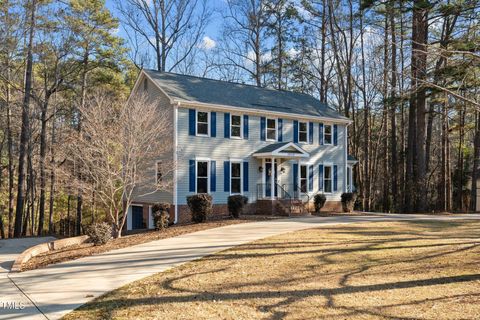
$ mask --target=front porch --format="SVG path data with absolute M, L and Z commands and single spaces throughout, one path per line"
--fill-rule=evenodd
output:
M 308 170 L 306 165 L 302 165 L 302 160 L 308 159 L 310 155 L 304 150 L 297 145 L 291 142 L 276 143 L 261 149 L 252 155 L 260 162 L 259 170 L 262 179 L 261 183 L 257 184 L 256 193 L 256 214 L 281 215 L 287 216 L 296 215 L 303 215 L 309 213 L 309 206 L 312 199 L 309 193 L 308 186 Z

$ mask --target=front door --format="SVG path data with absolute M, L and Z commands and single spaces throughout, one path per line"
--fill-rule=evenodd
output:
M 144 228 L 143 219 L 143 207 L 141 206 L 132 206 L 132 229 L 142 229 Z
M 265 189 L 265 196 L 267 197 L 271 197 L 272 192 L 271 187 L 271 183 L 272 177 L 274 180 L 274 187 L 275 197 L 279 196 L 278 195 L 278 191 L 276 185 L 278 177 L 277 166 L 277 164 L 275 160 L 274 169 L 274 174 L 272 174 L 272 165 L 271 161 L 265 163 L 265 173 L 264 171 L 265 177 L 265 184 L 266 182 Z

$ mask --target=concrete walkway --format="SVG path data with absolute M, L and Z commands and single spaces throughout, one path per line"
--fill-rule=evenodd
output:
M 310 217 L 257 222 L 233 225 L 211 229 L 167 239 L 159 240 L 50 266 L 46 268 L 9 275 L 28 297 L 37 306 L 38 310 L 31 308 L 20 310 L 9 310 L 8 319 L 32 318 L 39 315 L 40 310 L 44 317 L 50 319 L 57 319 L 85 303 L 109 291 L 113 290 L 131 282 L 174 267 L 187 262 L 242 244 L 263 238 L 289 232 L 335 224 L 376 221 L 421 220 L 480 219 L 480 215 L 433 216 L 392 214 L 388 215 L 375 214 L 370 216 L 340 217 Z
M 54 240 L 52 237 L 41 237 L 39 238 L 25 238 L 4 240 L 0 240 L 0 319 L 9 318 L 7 319 L 15 318 L 15 314 L 19 313 L 32 315 L 31 319 L 45 319 L 38 310 L 9 278 L 8 274 L 16 257 L 26 249 L 38 244 Z

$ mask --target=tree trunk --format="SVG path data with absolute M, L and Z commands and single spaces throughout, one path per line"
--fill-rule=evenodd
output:
M 43 235 L 43 231 L 45 216 L 46 187 L 46 176 L 45 167 L 47 143 L 47 133 L 46 135 L 47 127 L 47 116 L 49 95 L 46 93 L 44 104 L 43 102 L 41 113 L 41 123 L 40 146 L 40 192 L 39 209 L 39 213 L 38 228 L 37 233 L 39 236 Z
M 9 61 L 7 58 L 6 71 L 7 75 L 6 92 L 6 111 L 7 139 L 8 167 L 8 237 L 13 239 L 14 233 L 14 174 L 15 170 L 13 152 L 12 126 L 11 122 L 10 85 L 7 81 L 10 81 L 10 70 Z
M 428 9 L 422 8 L 424 0 L 415 0 L 414 3 L 412 33 L 412 75 L 415 79 L 416 84 L 415 88 L 416 92 L 415 96 L 416 116 L 416 167 L 415 177 L 416 181 L 415 188 L 416 200 L 415 207 L 417 212 L 422 212 L 426 211 L 427 197 L 426 172 L 425 141 L 426 141 L 425 125 L 426 103 L 426 89 L 423 83 L 427 77 L 427 47 L 428 25 Z M 415 55 L 415 63 L 413 63 L 413 55 Z
M 475 124 L 474 147 L 474 155 L 472 171 L 471 193 L 470 206 L 470 211 L 477 212 L 477 189 L 478 185 L 477 181 L 479 178 L 480 154 L 480 115 L 477 110 L 475 113 Z
M 22 232 L 22 217 L 24 209 L 25 195 L 24 185 L 25 175 L 25 167 L 27 147 L 30 136 L 29 110 L 30 98 L 32 87 L 33 52 L 33 46 L 35 27 L 36 15 L 36 0 L 32 0 L 31 3 L 30 14 L 29 37 L 27 49 L 27 53 L 25 75 L 25 84 L 24 97 L 22 107 L 22 122 L 20 140 L 19 153 L 18 174 L 17 197 L 16 211 L 14 235 L 15 237 L 19 237 Z
M 55 184 L 55 156 L 54 152 L 55 136 L 55 124 L 56 126 L 55 119 L 56 109 L 54 104 L 54 110 L 52 122 L 51 138 L 50 153 L 51 158 L 50 159 L 50 166 L 51 164 L 50 173 L 50 183 L 49 206 L 49 233 L 52 234 L 54 233 L 54 206 Z
M 394 210 L 398 210 L 399 205 L 398 200 L 398 172 L 397 153 L 396 122 L 396 108 L 397 104 L 396 100 L 397 72 L 397 59 L 396 36 L 395 11 L 395 1 L 393 0 L 391 2 L 390 22 L 391 40 L 391 72 L 390 104 L 390 127 L 391 125 L 390 141 L 391 174 L 391 188 L 393 199 L 393 204 Z

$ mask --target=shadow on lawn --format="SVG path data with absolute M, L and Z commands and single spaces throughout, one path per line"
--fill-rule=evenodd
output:
M 339 314 L 328 316 L 329 320 L 338 317 L 343 319 L 360 315 L 389 319 L 399 319 L 389 313 L 391 308 L 414 307 L 426 303 L 437 302 L 474 296 L 479 297 L 480 291 L 467 294 L 454 294 L 428 299 L 416 299 L 412 297 L 410 301 L 378 305 L 374 307 L 359 305 L 343 305 L 336 302 L 336 298 L 343 295 L 364 293 L 373 294 L 390 290 L 407 289 L 480 281 L 480 273 L 432 277 L 424 279 L 392 281 L 383 283 L 356 285 L 351 285 L 352 279 L 368 272 L 372 275 L 382 275 L 382 269 L 400 264 L 413 264 L 407 268 L 400 269 L 401 274 L 415 273 L 417 266 L 429 264 L 429 260 L 475 249 L 480 245 L 479 241 L 461 241 L 463 239 L 479 238 L 479 229 L 456 222 L 452 225 L 452 221 L 437 223 L 433 227 L 430 222 L 417 222 L 407 221 L 407 230 L 409 225 L 418 231 L 375 230 L 375 228 L 347 226 L 341 228 L 317 229 L 341 237 L 335 241 L 325 241 L 325 238 L 315 241 L 313 237 L 291 242 L 273 241 L 253 243 L 245 245 L 204 258 L 197 263 L 216 261 L 226 267 L 185 274 L 186 266 L 176 278 L 170 275 L 149 281 L 147 285 L 154 286 L 166 292 L 156 296 L 121 298 L 114 292 L 80 308 L 80 310 L 100 312 L 104 317 L 112 317 L 114 310 L 137 306 L 196 302 L 261 300 L 257 307 L 259 311 L 270 312 L 269 319 L 283 319 L 289 315 L 287 306 L 312 297 L 323 297 L 326 301 L 324 307 L 335 309 Z M 228 283 L 218 283 L 214 285 L 195 289 L 195 286 L 182 287 L 182 283 L 194 283 L 198 276 L 209 274 L 213 277 L 221 272 L 235 272 L 229 267 L 248 258 L 257 258 L 261 259 L 278 258 L 292 254 L 300 256 L 314 256 L 317 261 L 300 269 L 309 271 L 305 277 L 293 273 L 290 277 L 252 281 L 246 277 L 243 281 Z M 361 258 L 358 267 L 347 271 L 341 269 L 328 275 L 335 275 L 339 277 L 335 288 L 326 288 L 320 283 L 315 288 L 291 289 L 298 283 L 312 283 L 320 274 L 319 269 L 341 263 L 346 254 L 353 254 L 349 259 Z M 427 250 L 420 256 L 409 256 L 408 251 L 389 259 L 371 254 L 380 251 L 405 250 Z M 461 230 L 461 235 L 454 230 L 437 235 L 423 235 L 424 231 L 445 230 L 453 226 L 465 226 Z M 344 234 L 354 234 L 360 236 L 357 240 L 348 241 L 341 238 Z M 410 241 L 433 241 L 433 243 L 405 245 Z M 402 317 L 402 319 L 424 319 L 420 313 L 419 317 Z M 445 266 L 431 265 L 431 270 L 437 268 L 441 271 Z M 263 252 L 274 249 L 280 251 L 275 253 Z M 454 259 L 448 259 L 448 264 L 455 263 Z M 462 242 L 447 243 L 449 239 Z M 300 250 L 301 246 L 314 248 Z M 341 247 L 348 243 L 348 248 Z M 268 290 L 262 287 L 267 286 Z

